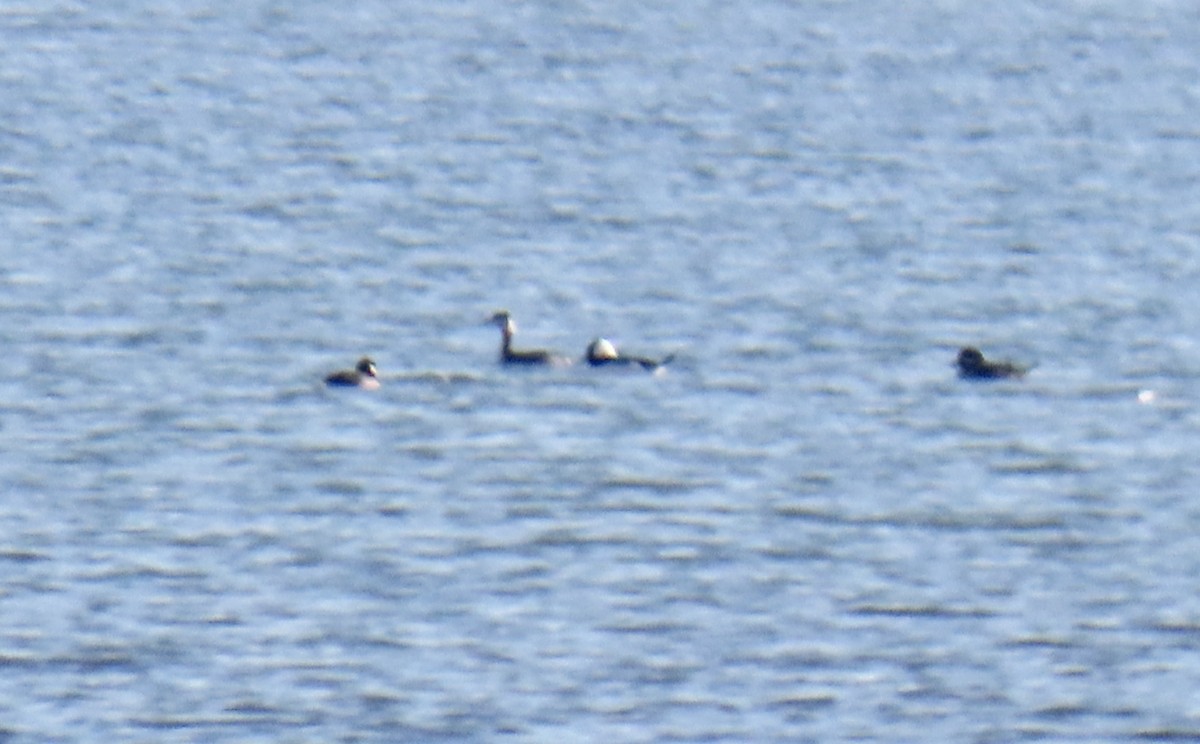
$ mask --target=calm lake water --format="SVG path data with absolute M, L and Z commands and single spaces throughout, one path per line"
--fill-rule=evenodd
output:
M 0 358 L 0 742 L 147 742 L 1200 741 L 1200 393 L 1200 201 L 1200 8 L 1191 2 L 923 3 L 767 0 L 652 4 L 604 0 L 408 2 L 52 2 L 0 7 L 0 315 L 5 353 Z M 498 307 L 514 312 L 519 343 L 577 356 L 599 334 L 632 353 L 678 356 L 664 376 L 586 367 L 516 371 L 497 364 L 498 332 L 482 323 Z M 964 343 L 1034 367 L 1027 380 L 975 385 L 955 378 L 951 361 Z M 368 353 L 381 367 L 380 391 L 325 390 L 320 378 Z

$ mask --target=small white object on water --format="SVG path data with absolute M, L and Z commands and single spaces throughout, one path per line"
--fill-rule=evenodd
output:
M 1137 398 L 1138 402 L 1145 405 L 1151 404 L 1155 402 L 1157 396 L 1155 391 L 1148 389 L 1138 391 Z

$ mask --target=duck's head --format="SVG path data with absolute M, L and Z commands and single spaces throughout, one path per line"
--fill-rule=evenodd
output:
M 981 351 L 974 347 L 965 347 L 960 350 L 957 359 L 957 365 L 959 369 L 968 372 L 980 370 L 985 366 L 985 359 Z
M 516 326 L 509 312 L 505 310 L 501 310 L 494 313 L 486 322 L 486 324 L 495 325 L 504 332 L 511 335 L 516 333 Z
M 362 357 L 356 365 L 356 370 L 366 376 L 373 378 L 377 378 L 377 369 L 373 360 L 368 357 Z
M 614 345 L 606 339 L 602 338 L 597 338 L 590 343 L 587 348 L 587 359 L 594 361 L 610 361 L 618 359 L 619 355 Z

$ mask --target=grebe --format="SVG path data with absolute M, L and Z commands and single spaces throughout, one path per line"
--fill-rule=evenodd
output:
M 527 350 L 516 350 L 512 348 L 512 339 L 516 331 L 516 325 L 508 312 L 503 310 L 495 312 L 487 322 L 500 328 L 502 335 L 502 343 L 500 357 L 502 363 L 518 365 L 548 365 L 557 366 L 569 364 L 570 360 L 555 355 L 548 351 L 539 349 Z
M 328 386 L 337 387 L 357 387 L 368 390 L 373 390 L 381 387 L 378 379 L 376 366 L 370 358 L 364 357 L 358 361 L 354 370 L 343 370 L 335 372 L 327 376 L 324 381 Z
M 673 361 L 674 355 L 669 355 L 661 360 L 656 360 L 643 357 L 629 356 L 620 354 L 612 343 L 605 338 L 597 338 L 588 345 L 586 352 L 586 360 L 590 366 L 604 366 L 608 365 L 621 366 L 639 365 L 644 369 L 654 371 Z
M 967 379 L 989 379 L 1022 378 L 1028 370 L 1011 362 L 994 362 L 986 360 L 981 352 L 976 347 L 965 347 L 960 350 L 957 359 L 957 366 L 960 377 Z

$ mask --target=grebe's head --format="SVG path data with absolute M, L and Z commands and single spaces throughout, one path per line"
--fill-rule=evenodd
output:
M 965 347 L 960 350 L 957 359 L 957 365 L 961 370 L 969 372 L 979 370 L 984 366 L 985 362 L 983 354 L 975 347 Z
M 587 348 L 587 356 L 589 360 L 600 361 L 610 361 L 618 359 L 619 355 L 614 345 L 606 339 L 602 338 L 597 338 L 591 342 Z
M 377 371 L 375 363 L 369 357 L 362 357 L 356 365 L 356 370 L 366 376 L 373 378 L 377 378 Z
M 487 322 L 498 327 L 504 332 L 511 335 L 516 333 L 516 326 L 508 311 L 501 310 L 494 313 Z

